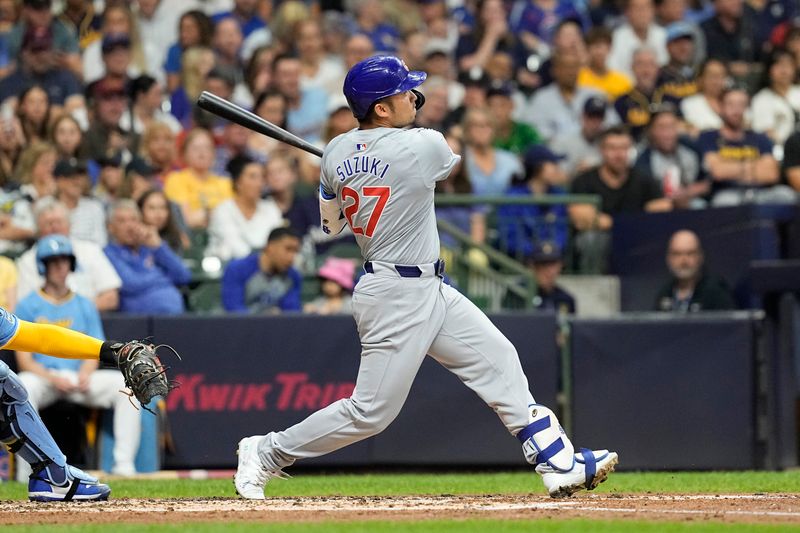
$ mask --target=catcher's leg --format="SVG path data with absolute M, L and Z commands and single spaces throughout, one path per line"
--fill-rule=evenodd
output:
M 535 403 L 515 349 L 511 343 L 473 303 L 448 285 L 442 289 L 447 305 L 447 316 L 430 350 L 430 355 L 455 374 L 497 412 L 507 429 L 521 441 L 526 460 L 537 467 L 550 494 L 555 497 L 569 495 L 578 490 L 594 488 L 604 480 L 617 462 L 616 454 L 603 450 L 592 452 L 587 450 L 576 454 L 569 439 L 563 431 L 554 413 L 546 407 Z
M 114 412 L 113 422 L 114 436 L 114 465 L 112 471 L 115 475 L 132 475 L 136 473 L 134 463 L 139 446 L 141 433 L 141 414 L 133 402 L 139 403 L 122 392 L 125 388 L 124 380 L 120 372 L 108 370 L 97 370 L 90 375 L 88 391 L 84 393 L 74 393 L 70 395 L 69 399 L 88 406 L 106 409 L 113 408 Z
M 67 464 L 65 457 L 42 422 L 37 412 L 28 400 L 28 394 L 18 377 L 4 362 L 0 361 L 0 440 L 14 453 L 32 465 L 34 470 L 29 482 L 29 496 L 30 500 L 49 501 L 88 500 L 107 499 L 111 490 L 105 485 L 101 484 L 94 478 Z

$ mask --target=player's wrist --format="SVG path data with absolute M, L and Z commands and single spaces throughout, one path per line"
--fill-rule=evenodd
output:
M 110 341 L 104 341 L 101 347 L 99 357 L 100 364 L 103 366 L 117 368 L 118 366 L 118 350 L 123 344 L 118 341 L 108 340 Z

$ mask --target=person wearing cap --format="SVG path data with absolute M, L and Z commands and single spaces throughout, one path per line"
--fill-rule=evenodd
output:
M 121 189 L 121 193 L 123 197 L 128 197 L 136 201 L 145 193 L 150 190 L 156 188 L 160 189 L 161 187 L 156 177 L 159 173 L 159 169 L 153 166 L 145 159 L 135 155 L 125 166 L 125 171 Z
M 608 107 L 608 103 L 604 97 L 599 95 L 595 95 L 588 98 L 584 104 L 581 116 L 580 130 L 556 136 L 551 142 L 550 146 L 554 152 L 563 155 L 560 165 L 570 181 L 578 174 L 600 164 L 601 158 L 599 147 L 599 139 L 604 127 L 604 122 Z
M 40 85 L 47 93 L 51 104 L 57 111 L 63 108 L 70 110 L 82 108 L 84 103 L 81 83 L 73 72 L 58 65 L 54 58 L 55 51 L 53 31 L 46 27 L 29 26 L 21 37 L 19 58 L 13 71 L 0 81 L 0 103 L 4 103 L 34 85 Z
M 622 72 L 630 78 L 635 78 L 632 66 L 633 53 L 638 49 L 646 46 L 655 50 L 657 66 L 665 65 L 668 60 L 666 48 L 666 30 L 655 23 L 655 16 L 653 0 L 625 0 L 623 4 L 624 22 L 614 30 L 611 50 L 608 61 L 609 68 Z
M 90 85 L 87 90 L 91 108 L 93 112 L 89 127 L 84 138 L 87 156 L 95 160 L 120 151 L 127 150 L 131 136 L 123 132 L 119 127 L 120 120 L 128 106 L 128 94 L 126 85 L 123 80 L 107 76 Z
M 667 100 L 679 105 L 682 99 L 697 94 L 696 72 L 694 66 L 694 60 L 695 36 L 694 29 L 689 23 L 681 22 L 676 22 L 667 27 L 667 49 L 669 56 L 669 62 L 660 69 L 656 84 L 657 89 Z
M 57 188 L 56 199 L 65 205 L 69 212 L 71 230 L 70 238 L 84 240 L 103 246 L 107 243 L 107 236 L 105 224 L 105 211 L 101 202 L 93 198 L 83 195 L 85 184 L 88 180 L 88 173 L 86 165 L 78 160 L 71 159 L 58 161 L 54 170 Z
M 113 153 L 98 158 L 94 161 L 99 169 L 97 175 L 97 181 L 93 191 L 94 196 L 97 198 L 107 207 L 123 197 L 123 187 L 124 177 L 122 157 L 120 153 Z
M 575 314 L 576 310 L 575 298 L 556 283 L 563 269 L 563 248 L 557 243 L 545 240 L 536 242 L 529 262 L 530 268 L 536 280 L 536 294 L 533 298 L 532 304 L 535 309 L 545 311 L 554 311 L 560 315 Z
M 494 119 L 495 127 L 494 146 L 511 152 L 518 155 L 524 153 L 529 147 L 542 142 L 535 128 L 527 124 L 513 120 L 515 103 L 512 98 L 513 88 L 510 82 L 494 82 L 487 92 L 487 102 Z
M 318 277 L 321 282 L 320 289 L 321 295 L 304 305 L 303 312 L 324 315 L 337 314 L 352 314 L 352 292 L 354 287 L 355 265 L 354 260 L 334 257 L 328 257 L 318 272 Z
M 223 201 L 212 212 L 209 224 L 209 242 L 204 255 L 217 257 L 224 261 L 247 256 L 255 250 L 263 247 L 269 234 L 274 228 L 283 225 L 283 215 L 274 200 L 261 198 L 265 183 L 265 170 L 262 164 L 245 156 L 237 156 L 228 163 L 227 169 L 230 174 L 234 193 L 233 198 Z
M 82 65 L 78 40 L 75 34 L 62 22 L 54 17 L 51 0 L 23 0 L 21 17 L 19 22 L 12 28 L 7 37 L 9 56 L 17 61 L 18 66 L 28 63 L 30 58 L 24 53 L 25 45 L 25 37 L 30 31 L 39 32 L 43 30 L 50 35 L 50 43 L 49 50 L 56 53 L 48 56 L 47 67 L 57 69 L 63 68 L 69 71 L 78 79 L 82 72 Z
M 100 41 L 99 50 L 100 54 L 96 61 L 91 60 L 90 54 L 85 54 L 83 80 L 88 85 L 106 76 L 121 79 L 127 83 L 131 75 L 136 76 L 139 70 L 132 62 L 132 45 L 129 33 L 105 33 Z M 96 47 L 92 47 L 93 52 Z
M 612 101 L 628 92 L 634 87 L 630 78 L 622 72 L 608 68 L 607 61 L 611 49 L 612 37 L 610 30 L 604 27 L 594 27 L 587 33 L 585 38 L 587 50 L 587 63 L 580 69 L 577 82 L 579 87 L 594 89 L 602 92 Z
M 497 208 L 497 229 L 502 249 L 509 255 L 523 261 L 530 259 L 535 244 L 542 240 L 553 241 L 562 248 L 566 246 L 569 224 L 566 207 L 562 205 L 543 206 L 535 205 L 504 205 Z M 538 197 L 544 195 L 563 195 L 567 192 L 563 185 L 566 181 L 566 176 L 558 164 L 561 157 L 542 145 L 534 145 L 527 150 L 524 155 L 525 177 L 515 180 L 504 194 L 512 196 Z
M 645 146 L 638 156 L 635 166 L 643 172 L 652 175 L 660 184 L 665 197 L 671 199 L 675 208 L 699 208 L 707 206 L 704 198 L 710 189 L 708 180 L 700 180 L 700 166 L 699 157 L 688 141 L 680 138 L 680 119 L 674 106 L 666 102 L 652 113 L 647 129 Z
M 651 115 L 651 111 L 663 102 L 669 100 L 656 86 L 659 70 L 656 51 L 646 47 L 635 51 L 633 55 L 633 69 L 635 84 L 634 88 L 628 93 L 618 98 L 614 103 L 614 107 L 621 120 L 628 128 L 635 141 L 639 142 L 642 138 Z
M 559 135 L 572 133 L 580 130 L 580 121 L 581 111 L 587 99 L 599 93 L 595 90 L 578 87 L 577 80 L 581 64 L 580 57 L 576 54 L 562 54 L 554 57 L 552 70 L 555 82 L 540 89 L 535 93 L 529 109 L 531 119 L 537 131 L 542 137 L 545 142 L 549 142 Z M 616 117 L 611 113 L 607 113 L 606 119 L 607 123 L 616 122 Z
M 600 139 L 602 162 L 600 166 L 576 176 L 572 184 L 571 193 L 595 195 L 600 196 L 600 205 L 582 204 L 571 204 L 568 209 L 571 222 L 577 232 L 574 241 L 575 248 L 578 253 L 578 271 L 585 274 L 602 274 L 607 272 L 611 239 L 611 230 L 614 224 L 614 216 L 621 213 L 670 211 L 673 203 L 664 197 L 659 184 L 648 174 L 644 174 L 629 165 L 629 155 L 633 144 L 632 137 L 625 127 L 617 126 L 605 130 Z

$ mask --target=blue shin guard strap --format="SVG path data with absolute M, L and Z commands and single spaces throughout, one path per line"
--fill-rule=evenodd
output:
M 521 430 L 516 436 L 521 443 L 524 443 L 534 435 L 539 432 L 549 428 L 551 425 L 550 416 L 545 417 L 535 421 Z
M 546 463 L 554 456 L 565 448 L 565 443 L 564 445 L 563 439 L 559 438 L 544 449 L 540 451 L 536 457 L 536 464 Z
M 580 452 L 584 460 L 585 472 L 585 478 L 586 480 L 585 485 L 588 490 L 592 485 L 592 483 L 596 473 L 596 460 L 593 451 L 585 448 L 581 448 Z

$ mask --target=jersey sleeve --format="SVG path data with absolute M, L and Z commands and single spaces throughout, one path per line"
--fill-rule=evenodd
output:
M 439 131 L 428 129 L 413 130 L 416 135 L 412 148 L 418 162 L 422 178 L 428 187 L 433 189 L 436 182 L 446 179 L 461 159 L 460 155 L 454 153 L 447 143 L 444 137 Z
M 0 307 L 0 347 L 5 347 L 15 336 L 19 328 L 19 320 L 15 315 Z

